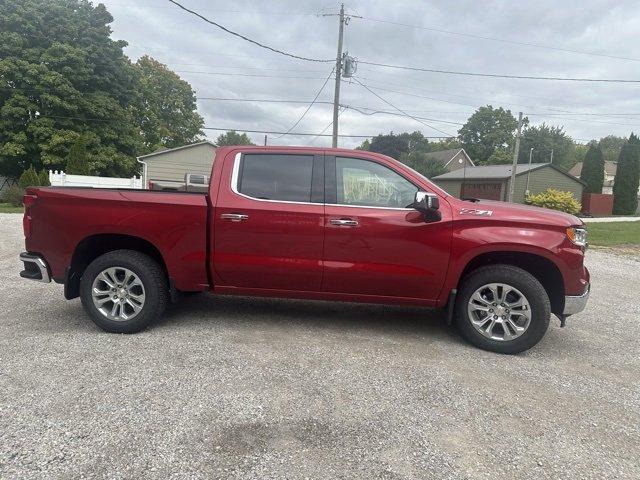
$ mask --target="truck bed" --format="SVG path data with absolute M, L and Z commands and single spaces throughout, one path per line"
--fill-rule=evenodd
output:
M 63 282 L 67 273 L 67 267 L 74 262 L 73 255 L 86 244 L 88 248 L 100 248 L 95 239 L 103 238 L 111 244 L 127 238 L 134 237 L 150 244 L 161 258 L 172 282 L 177 289 L 189 291 L 206 289 L 209 283 L 206 269 L 208 198 L 205 193 L 153 191 L 130 189 L 100 189 L 69 187 L 28 187 L 26 194 L 30 197 L 25 218 L 25 240 L 27 251 L 40 253 L 48 260 L 51 277 L 58 282 Z

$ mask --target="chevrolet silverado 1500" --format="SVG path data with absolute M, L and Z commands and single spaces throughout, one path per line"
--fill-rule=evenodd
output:
M 340 149 L 242 146 L 217 148 L 207 193 L 75 188 L 28 188 L 25 195 L 24 231 L 27 251 L 20 256 L 25 266 L 20 276 L 34 280 L 63 283 L 66 299 L 79 297 L 93 322 L 109 332 L 133 333 L 145 328 L 161 315 L 168 301 L 180 292 L 210 291 L 224 294 L 400 304 L 446 308 L 448 321 L 455 323 L 465 339 L 483 349 L 512 354 L 532 347 L 545 335 L 552 312 L 561 320 L 584 309 L 590 291 L 589 274 L 583 263 L 587 232 L 581 219 L 560 212 L 500 202 L 456 199 L 404 164 L 377 153 Z

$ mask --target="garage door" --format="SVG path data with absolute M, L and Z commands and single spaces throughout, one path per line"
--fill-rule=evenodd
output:
M 502 183 L 464 183 L 461 187 L 461 198 L 475 198 L 493 200 L 502 200 Z

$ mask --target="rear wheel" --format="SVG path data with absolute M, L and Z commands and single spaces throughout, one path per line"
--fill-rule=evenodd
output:
M 548 327 L 550 318 L 550 302 L 546 291 L 537 279 L 524 270 L 510 265 L 495 265 L 480 268 L 471 273 L 464 279 L 456 301 L 456 323 L 463 337 L 477 347 L 495 352 L 514 354 L 529 349 L 538 343 L 544 335 Z
M 142 330 L 162 315 L 167 303 L 168 288 L 166 275 L 158 263 L 149 256 L 133 250 L 117 250 L 103 255 L 94 260 L 83 273 L 80 288 L 80 295 L 83 306 L 94 322 L 104 330 L 116 333 L 134 333 Z

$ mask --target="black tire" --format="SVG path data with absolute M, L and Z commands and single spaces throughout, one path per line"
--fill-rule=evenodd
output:
M 494 352 L 508 354 L 515 354 L 529 349 L 534 346 L 540 341 L 547 331 L 550 319 L 550 302 L 547 292 L 538 280 L 528 272 L 515 266 L 499 264 L 480 268 L 472 272 L 464 278 L 456 299 L 455 318 L 456 324 L 462 336 L 470 343 L 482 349 Z M 467 306 L 470 299 L 476 290 L 489 283 L 502 283 L 514 287 L 522 293 L 527 299 L 531 308 L 531 319 L 527 330 L 518 337 L 512 340 L 495 340 L 484 336 L 474 328 L 469 317 Z
M 80 281 L 80 295 L 83 307 L 95 324 L 106 331 L 114 333 L 135 333 L 143 330 L 160 317 L 166 308 L 169 294 L 168 283 L 165 272 L 157 262 L 149 256 L 137 251 L 129 250 L 116 250 L 102 255 L 94 260 L 85 270 Z M 129 320 L 122 320 L 118 321 L 110 319 L 98 310 L 93 301 L 92 294 L 93 283 L 97 276 L 106 269 L 112 267 L 126 268 L 138 276 L 144 288 L 145 298 L 143 306 L 139 313 Z

